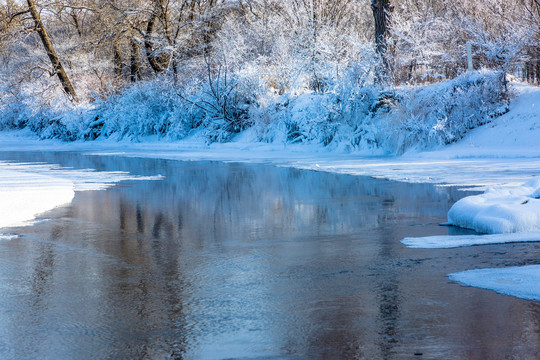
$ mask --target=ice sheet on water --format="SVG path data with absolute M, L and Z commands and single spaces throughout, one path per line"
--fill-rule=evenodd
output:
M 61 167 L 57 165 L 38 163 L 12 163 L 0 162 L 0 177 L 5 184 L 11 187 L 25 186 L 32 186 L 33 180 L 30 180 L 30 185 L 20 181 L 21 174 L 34 174 L 39 175 L 52 176 L 62 181 L 66 180 L 72 183 L 74 191 L 103 190 L 121 181 L 138 180 L 159 180 L 163 178 L 161 175 L 151 176 L 142 176 L 134 175 L 124 171 L 98 171 L 94 169 L 77 169 Z M 18 175 L 14 176 L 4 173 L 5 170 L 16 171 Z
M 92 169 L 85 169 L 81 170 L 61 167 L 57 165 L 38 163 L 16 163 L 0 162 L 0 228 L 11 226 L 20 226 L 34 219 L 36 215 L 71 202 L 76 191 L 95 190 L 103 190 L 121 181 L 132 180 L 160 180 L 161 176 L 144 177 L 132 175 L 126 172 L 116 172 L 96 171 Z
M 502 294 L 509 295 L 525 299 L 540 301 L 540 272 L 540 265 L 532 265 L 528 266 L 501 268 L 502 269 L 493 268 L 472 270 L 450 274 L 449 278 L 453 281 L 469 286 L 492 290 Z
M 18 226 L 22 225 L 27 221 L 34 219 L 35 215 L 65 204 L 70 203 L 74 195 L 74 186 L 73 182 L 66 179 L 45 175 L 42 171 L 32 173 L 13 170 L 0 163 L 0 228 L 10 226 Z
M 404 238 L 401 242 L 409 248 L 421 248 L 426 249 L 466 247 L 467 246 L 497 244 L 523 242 L 540 242 L 540 232 L 531 232 L 529 233 L 497 234 L 487 235 L 471 235 L 449 236 L 435 236 L 411 238 Z

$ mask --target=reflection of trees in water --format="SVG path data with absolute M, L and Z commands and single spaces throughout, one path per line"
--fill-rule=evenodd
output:
M 158 240 L 151 242 L 130 238 L 124 231 L 111 233 L 110 229 L 100 227 L 86 222 L 77 223 L 67 220 L 57 225 L 46 223 L 36 225 L 37 235 L 32 236 L 28 256 L 33 268 L 30 280 L 32 301 L 25 312 L 25 319 L 19 318 L 19 326 L 26 336 L 20 337 L 19 344 L 22 354 L 31 349 L 43 356 L 54 358 L 59 354 L 75 352 L 81 357 L 158 358 L 182 359 L 188 347 L 188 339 L 191 329 L 185 315 L 185 290 L 188 286 L 181 259 L 181 254 L 174 242 Z M 54 341 L 62 340 L 62 347 L 51 348 L 47 341 L 49 337 Z M 48 330 L 45 337 L 42 329 L 38 332 L 28 330 L 29 323 Z M 93 243 L 97 237 L 101 243 Z
M 388 198 L 394 201 L 392 212 L 397 219 L 403 213 L 445 217 L 446 205 L 453 199 L 447 199 L 440 193 L 446 193 L 449 189 L 438 189 L 428 185 L 397 184 L 380 180 L 264 166 L 215 163 L 208 167 L 205 163 L 179 163 L 175 161 L 92 156 L 64 153 L 55 154 L 37 153 L 29 157 L 34 161 L 50 162 L 77 168 L 92 168 L 102 170 L 135 172 L 142 175 L 166 175 L 165 181 L 134 183 L 113 196 L 122 196 L 122 206 L 129 207 L 115 214 L 117 207 L 104 200 L 101 209 L 102 217 L 113 220 L 119 217 L 120 226 L 127 231 L 150 232 L 150 236 L 159 237 L 165 225 L 174 227 L 173 237 L 183 235 L 188 238 L 199 231 L 199 237 L 214 236 L 224 238 L 240 236 L 244 238 L 255 238 L 262 228 L 268 228 L 285 236 L 299 234 L 316 227 L 320 234 L 338 232 L 345 233 L 355 231 L 364 224 L 373 223 L 377 212 L 362 206 L 366 198 L 377 197 L 383 201 Z M 28 155 L 17 153 L 18 161 L 28 161 Z M 200 225 L 204 228 L 202 232 L 197 229 Z M 446 198 L 454 196 L 449 191 Z M 158 211 L 162 215 L 154 215 Z
M 378 313 L 377 320 L 379 329 L 378 332 L 379 336 L 378 345 L 382 359 L 390 359 L 394 353 L 394 349 L 398 344 L 399 340 L 398 325 L 401 309 L 400 281 L 399 280 L 401 273 L 400 265 L 395 263 L 395 260 L 398 256 L 396 247 L 401 245 L 395 241 L 396 236 L 393 232 L 394 226 L 392 226 L 396 212 L 394 209 L 395 199 L 385 199 L 382 204 L 385 209 L 384 218 L 379 218 L 380 243 L 379 251 L 375 261 L 383 267 L 383 271 L 379 271 L 375 277 L 376 285 L 376 296 L 378 304 Z M 390 216 L 387 214 L 395 214 Z
M 164 356 L 173 359 L 182 359 L 187 348 L 187 337 L 189 330 L 184 326 L 187 322 L 184 312 L 184 292 L 186 282 L 180 258 L 181 254 L 177 243 L 172 240 L 171 235 L 173 231 L 167 217 L 160 211 L 147 215 L 149 225 L 145 224 L 144 212 L 140 203 L 133 204 L 117 197 L 119 227 L 121 231 L 119 241 L 119 248 L 115 255 L 132 265 L 143 266 L 139 269 L 125 268 L 116 273 L 109 274 L 105 276 L 118 279 L 120 287 L 111 289 L 108 295 L 108 301 L 120 303 L 126 302 L 133 311 L 128 316 L 131 326 L 130 338 L 136 337 L 132 340 L 122 339 L 130 345 L 130 355 L 139 358 L 152 358 Z M 145 228 L 150 232 L 149 237 L 144 238 Z M 127 314 L 118 314 L 119 319 Z M 135 345 L 130 343 L 136 341 Z
M 377 219 L 376 210 L 368 208 L 364 204 L 368 198 L 380 197 L 382 208 L 384 198 L 396 199 L 393 210 L 395 218 L 399 218 L 400 214 L 412 212 L 444 216 L 445 207 L 436 199 L 440 195 L 433 187 L 426 185 L 387 184 L 383 181 L 290 169 L 279 169 L 262 166 L 215 163 L 211 167 L 200 164 L 186 164 L 185 168 L 173 167 L 156 167 L 150 174 L 165 174 L 165 181 L 133 183 L 131 187 L 111 192 L 121 198 L 122 205 L 129 208 L 120 210 L 120 215 L 112 213 L 115 206 L 102 206 L 105 219 L 112 219 L 122 216 L 120 221 L 127 231 L 145 232 L 154 237 L 159 237 L 166 226 L 174 228 L 167 231 L 171 237 L 227 239 L 233 237 L 256 240 L 262 229 L 289 237 L 312 231 L 315 227 L 321 235 L 338 232 L 343 233 L 355 232 L 365 224 L 372 224 Z M 418 197 L 426 199 L 425 203 L 434 205 L 428 208 L 417 206 Z
M 36 252 L 37 256 L 33 260 L 33 270 L 31 283 L 32 285 L 32 289 L 31 293 L 33 298 L 33 306 L 36 308 L 40 308 L 44 306 L 43 303 L 47 301 L 47 295 L 49 292 L 49 288 L 53 280 L 55 263 L 55 258 L 54 245 L 49 243 L 42 243 L 37 246 Z
M 432 209 L 417 208 L 413 200 L 419 197 L 436 199 L 440 194 L 431 187 L 423 185 L 411 190 L 408 186 L 366 179 L 313 172 L 231 164 L 213 164 L 212 168 L 199 164 L 187 164 L 186 168 L 174 173 L 168 173 L 162 182 L 135 183 L 132 187 L 109 191 L 118 204 L 124 230 L 130 233 L 137 233 L 166 242 L 178 242 L 178 250 L 211 246 L 210 242 L 235 238 L 241 241 L 255 241 L 270 236 L 274 238 L 289 238 L 308 234 L 321 235 L 335 233 L 354 233 L 365 227 L 383 226 L 411 210 L 422 212 L 441 212 L 438 200 L 424 202 L 433 205 Z M 328 347 L 328 355 L 333 357 L 336 348 L 343 349 L 341 355 L 346 356 L 361 353 L 361 341 L 354 329 L 358 320 L 357 297 L 351 296 L 349 301 L 339 298 L 334 299 L 342 308 L 323 312 L 309 320 L 310 324 L 326 324 L 329 330 L 313 331 L 307 340 L 315 354 Z M 395 322 L 399 316 L 398 300 L 397 270 L 377 277 L 376 298 L 379 302 L 380 344 L 380 351 L 385 356 L 391 354 L 392 343 L 396 338 Z M 399 244 L 391 234 L 380 234 L 383 242 L 378 261 L 383 263 L 392 257 L 391 247 Z M 104 218 L 115 218 L 112 212 Z M 298 348 L 301 344 L 291 345 L 291 349 Z M 155 263 L 161 263 L 162 259 L 154 258 Z M 339 263 L 340 259 L 335 257 L 334 262 Z M 381 183 L 388 186 L 380 189 Z M 111 210 L 116 206 L 105 206 Z M 321 298 L 329 296 L 321 293 Z M 164 173 L 156 168 L 157 173 Z
M 304 350 L 315 358 L 326 351 L 328 358 L 361 356 L 365 342 L 374 338 L 362 322 L 364 317 L 378 325 L 379 351 L 383 357 L 392 356 L 393 344 L 399 336 L 396 324 L 400 317 L 399 269 L 391 264 L 395 246 L 401 246 L 390 228 L 404 216 L 444 216 L 452 197 L 441 197 L 440 190 L 428 185 L 407 185 L 372 179 L 254 165 L 192 163 L 99 157 L 74 157 L 62 153 L 58 159 L 43 156 L 42 160 L 67 166 L 134 171 L 142 175 L 166 175 L 163 181 L 136 182 L 101 192 L 77 193 L 68 217 L 82 222 L 76 229 L 71 224 L 62 229 L 61 240 L 90 247 L 121 262 L 123 266 L 103 266 L 100 259 L 81 257 L 88 281 L 93 281 L 100 292 L 93 301 L 94 306 L 103 308 L 102 323 L 107 327 L 112 318 L 122 330 L 110 335 L 112 351 L 138 358 L 150 357 L 166 353 L 177 359 L 197 345 L 194 341 L 204 333 L 221 331 L 224 317 L 239 315 L 259 319 L 261 310 L 289 314 L 300 310 L 304 319 L 280 314 L 271 319 L 282 327 L 291 327 L 288 347 L 292 354 Z M 333 245 L 323 242 L 326 235 L 358 236 L 367 230 L 374 232 L 378 241 L 372 254 L 365 255 L 383 269 L 367 281 L 363 274 L 350 275 L 351 270 L 365 266 L 366 259 L 354 259 L 349 254 L 333 251 Z M 241 245 L 270 240 L 293 244 L 267 248 L 268 254 L 254 256 Z M 232 282 L 242 292 L 251 281 L 260 293 L 243 293 L 228 287 Z M 222 257 L 231 241 L 238 258 Z M 193 313 L 209 311 L 215 318 L 193 318 Z M 367 309 L 374 302 L 378 313 L 373 316 Z M 362 283 L 352 285 L 351 278 Z M 307 297 L 312 304 L 301 303 Z M 283 268 L 274 268 L 277 261 Z M 351 244 L 351 251 L 359 246 Z M 253 297 L 244 301 L 243 296 Z

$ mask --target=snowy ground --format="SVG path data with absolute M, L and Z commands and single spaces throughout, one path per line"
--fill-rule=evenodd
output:
M 207 146 L 194 139 L 176 143 L 166 143 L 155 140 L 148 140 L 141 143 L 116 142 L 112 140 L 63 144 L 55 141 L 38 141 L 26 132 L 0 132 L 0 150 L 29 151 L 33 150 L 76 151 L 87 153 L 185 160 L 214 160 L 271 163 L 276 165 L 356 175 L 365 175 L 407 182 L 430 182 L 443 186 L 456 185 L 486 190 L 486 194 L 462 200 L 450 212 L 449 221 L 453 224 L 471 228 L 487 233 L 519 233 L 512 234 L 404 239 L 406 245 L 417 248 L 438 248 L 540 240 L 540 109 L 540 89 L 517 85 L 518 98 L 514 100 L 509 113 L 480 128 L 473 130 L 459 143 L 429 152 L 410 152 L 401 157 L 375 156 L 369 157 L 367 153 L 342 153 L 315 146 L 253 143 L 248 133 L 231 143 Z M 505 281 L 507 274 L 497 269 L 479 272 L 471 272 L 464 276 L 451 275 L 453 279 L 467 285 L 483 287 L 499 291 L 495 285 L 499 280 L 509 284 L 502 293 L 520 296 L 524 292 L 516 285 L 514 292 L 512 284 L 524 284 L 516 280 L 512 283 Z M 52 192 L 57 191 L 63 194 L 63 202 L 70 201 L 69 182 L 52 182 L 49 173 L 35 173 L 36 177 L 28 181 L 28 189 L 39 183 L 60 185 L 56 187 L 50 186 Z M 0 197 L 16 199 L 10 181 L 16 174 L 4 165 L 0 165 Z M 512 271 L 513 279 L 532 277 L 540 277 L 540 267 L 529 267 Z M 532 284 L 526 298 L 540 300 L 540 286 Z M 0 218 L 6 218 L 8 207 L 2 206 Z M 35 214 L 40 208 L 29 210 Z M 48 207 L 58 205 L 51 202 Z M 5 221 L 0 226 L 7 226 Z

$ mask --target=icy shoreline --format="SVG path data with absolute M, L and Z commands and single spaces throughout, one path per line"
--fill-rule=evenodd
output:
M 62 143 L 58 141 L 40 141 L 28 131 L 0 132 L 0 151 L 74 151 L 86 154 L 166 159 L 186 161 L 199 161 L 203 160 L 265 163 L 295 168 L 389 179 L 394 181 L 432 183 L 441 186 L 456 186 L 478 190 L 490 190 L 484 194 L 463 199 L 449 215 L 450 222 L 456 225 L 473 228 L 478 231 L 492 233 L 511 232 L 515 233 L 481 236 L 408 238 L 403 241 L 407 246 L 417 248 L 443 248 L 514 242 L 537 241 L 540 215 L 540 181 L 538 177 L 540 173 L 540 117 L 535 108 L 536 103 L 540 103 L 540 88 L 524 87 L 508 113 L 488 124 L 473 130 L 458 143 L 429 152 L 411 152 L 399 157 L 376 154 L 370 151 L 347 153 L 336 149 L 330 150 L 319 145 L 300 145 L 255 143 L 248 133 L 230 143 L 206 145 L 196 138 L 179 142 L 167 142 L 157 139 L 146 139 L 140 143 L 108 139 L 89 142 Z M 466 285 L 489 288 L 488 280 L 482 281 L 483 272 L 471 272 L 467 277 L 453 278 Z M 514 277 L 540 277 L 540 267 L 530 267 L 515 272 Z M 522 292 L 509 286 L 504 293 L 519 297 Z M 533 294 L 527 298 L 540 299 L 540 286 L 532 287 Z M 67 183 L 63 191 L 68 198 Z M 0 172 L 0 180 L 7 173 Z
M 36 215 L 71 202 L 74 196 L 74 185 L 72 181 L 44 174 L 23 172 L 11 169 L 12 165 L 0 162 L 0 228 L 19 226 L 23 225 L 27 222 L 33 220 Z M 5 239 L 12 239 L 12 236 L 1 236 Z
M 177 142 L 171 142 L 149 139 L 143 142 L 118 141 L 109 139 L 86 142 L 80 141 L 68 143 L 52 140 L 39 140 L 27 131 L 0 132 L 0 151 L 74 151 L 82 154 L 150 158 L 185 161 L 214 161 L 260 163 L 291 167 L 308 170 L 323 171 L 334 173 L 382 178 L 394 181 L 414 183 L 431 183 L 443 186 L 456 186 L 470 188 L 481 191 L 491 187 L 507 187 L 518 186 L 528 181 L 533 177 L 540 175 L 540 147 L 538 155 L 521 153 L 516 154 L 511 151 L 505 156 L 491 157 L 465 157 L 461 149 L 461 143 L 440 150 L 429 152 L 411 152 L 399 157 L 395 156 L 376 154 L 370 151 L 347 152 L 332 150 L 316 145 L 302 145 L 255 143 L 240 141 L 230 143 L 206 145 L 194 139 Z
M 29 163 L 0 162 L 0 240 L 11 240 L 17 237 L 12 235 L 1 234 L 3 228 L 23 226 L 28 225 L 39 215 L 45 212 L 71 203 L 76 191 L 103 190 L 121 181 L 128 180 L 160 180 L 161 176 L 146 177 L 134 176 L 124 172 L 100 172 L 90 169 L 79 170 L 59 167 L 51 164 Z

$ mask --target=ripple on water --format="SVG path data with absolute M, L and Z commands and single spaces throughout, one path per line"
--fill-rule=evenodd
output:
M 424 357 L 449 359 L 513 357 L 536 358 L 528 355 L 538 350 L 537 341 L 539 310 L 526 302 L 449 283 L 445 275 L 475 266 L 492 267 L 519 259 L 524 263 L 537 260 L 538 252 L 529 246 L 508 246 L 503 252 L 461 248 L 446 251 L 406 249 L 400 242 L 401 238 L 443 234 L 449 230 L 438 226 L 455 200 L 468 194 L 423 184 L 402 184 L 372 179 L 253 165 L 210 163 L 187 163 L 108 157 L 49 155 L 32 155 L 68 167 L 137 172 L 141 175 L 164 174 L 164 181 L 131 182 L 103 191 L 77 192 L 70 206 L 47 215 L 50 220 L 15 230 L 23 235 L 18 239 L 0 242 L 0 358 L 10 360 L 30 358 L 70 359 L 87 358 L 184 358 L 211 359 L 248 357 L 317 359 L 350 358 L 378 359 L 409 358 L 420 352 Z M 23 153 L 15 160 L 25 161 Z

